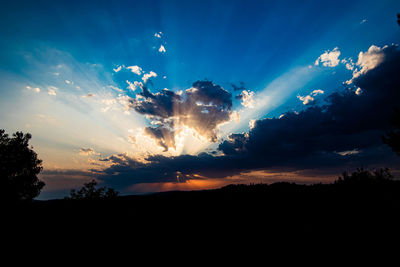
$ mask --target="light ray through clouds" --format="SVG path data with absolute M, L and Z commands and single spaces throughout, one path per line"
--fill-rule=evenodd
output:
M 67 1 L 44 1 L 40 4 L 19 0 L 5 5 L 0 17 L 2 24 L 0 46 L 0 121 L 7 132 L 24 131 L 33 134 L 32 144 L 44 163 L 44 167 L 57 190 L 70 179 L 77 179 L 81 182 L 95 172 L 103 170 L 111 164 L 107 159 L 134 159 L 144 163 L 149 156 L 164 156 L 197 155 L 204 152 L 219 156 L 223 153 L 216 148 L 230 135 L 249 132 L 257 119 L 278 118 L 285 112 L 301 111 L 313 105 L 317 106 L 332 93 L 347 89 L 358 76 L 375 67 L 361 63 L 357 57 L 361 54 L 365 60 L 376 65 L 383 62 L 383 58 L 375 58 L 385 46 L 400 42 L 399 29 L 392 10 L 400 10 L 400 4 L 394 1 L 385 0 L 378 5 L 373 1 L 340 1 L 327 7 L 325 3 L 314 1 L 299 2 L 293 1 L 172 1 L 118 1 L 94 5 L 89 1 L 71 4 Z M 191 188 L 211 188 L 232 181 L 241 181 L 258 174 L 272 180 L 280 175 L 264 170 L 254 170 L 254 174 L 210 180 L 205 177 L 179 184 L 174 182 L 132 185 L 131 190 L 144 191 Z M 173 115 L 157 116 L 148 111 L 139 112 L 139 103 L 147 102 L 156 111 L 170 94 L 180 100 L 173 103 Z M 223 96 L 231 95 L 227 108 L 217 101 L 218 97 L 205 90 L 200 97 L 191 91 L 195 82 L 212 82 Z M 362 150 L 345 150 L 343 156 L 361 156 Z M 369 93 L 362 88 L 352 88 L 355 95 L 362 97 Z M 166 132 L 173 133 L 171 144 L 160 139 Z M 243 81 L 240 91 L 230 86 Z M 215 111 L 216 117 L 205 116 Z M 192 116 L 197 120 L 189 120 L 186 115 Z M 304 176 L 295 178 L 309 181 Z

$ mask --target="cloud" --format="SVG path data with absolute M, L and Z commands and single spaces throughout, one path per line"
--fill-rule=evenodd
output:
M 151 71 L 150 72 L 143 75 L 142 79 L 145 84 L 149 78 L 153 77 L 157 77 L 157 74 L 155 72 Z
M 137 74 L 137 75 L 141 75 L 142 73 L 142 68 L 136 65 L 132 66 L 129 66 L 125 68 L 131 70 L 131 72 Z
M 341 62 L 343 64 L 345 64 L 346 69 L 350 70 L 354 70 L 355 65 L 352 59 L 353 58 L 349 58 L 347 59 L 342 59 Z
M 360 153 L 360 151 L 356 149 L 351 150 L 338 152 L 336 153 L 342 156 L 352 155 Z
M 268 118 L 252 121 L 252 127 L 248 132 L 231 134 L 228 138 L 219 144 L 218 149 L 222 154 L 218 156 L 204 153 L 197 155 L 184 155 L 173 157 L 158 155 L 149 156 L 142 162 L 126 155 L 114 155 L 104 160 L 110 163 L 110 167 L 105 169 L 100 178 L 117 187 L 124 187 L 139 183 L 168 182 L 185 182 L 181 179 L 177 180 L 177 176 L 187 179 L 200 179 L 197 177 L 222 178 L 256 169 L 267 169 L 279 172 L 287 170 L 303 170 L 324 169 L 340 166 L 344 168 L 355 168 L 373 163 L 387 166 L 388 161 L 398 165 L 400 160 L 388 147 L 382 144 L 381 137 L 391 126 L 390 120 L 394 107 L 399 106 L 400 92 L 400 79 L 398 72 L 400 65 L 400 52 L 397 47 L 385 50 L 384 61 L 378 66 L 354 79 L 354 84 L 363 90 L 362 95 L 356 95 L 351 89 L 333 93 L 326 97 L 326 104 L 320 106 L 312 105 L 297 113 L 289 112 L 278 118 Z M 170 146 L 168 136 L 173 124 L 165 124 L 163 119 L 179 119 L 182 114 L 202 116 L 201 109 L 194 113 L 180 112 L 183 107 L 187 111 L 191 108 L 206 108 L 215 104 L 218 110 L 224 107 L 229 112 L 232 105 L 230 94 L 210 82 L 196 82 L 182 96 L 168 90 L 153 94 L 146 89 L 141 93 L 144 103 L 132 103 L 132 108 L 138 109 L 141 113 L 159 119 L 162 123 L 158 130 L 149 129 L 155 140 L 159 140 L 166 147 Z M 310 95 L 320 95 L 322 90 L 313 90 Z M 199 123 L 201 127 L 207 128 L 203 124 Z M 154 106 L 162 107 L 161 111 Z
M 352 79 L 346 81 L 347 84 L 351 84 L 355 78 L 359 77 L 360 75 L 365 74 L 369 71 L 375 68 L 381 64 L 384 61 L 386 52 L 385 50 L 390 49 L 388 50 L 393 50 L 395 46 L 390 46 L 392 47 L 385 46 L 382 48 L 372 45 L 370 47 L 367 52 L 360 52 L 358 56 L 358 60 L 356 64 L 357 68 L 354 69 Z
M 122 68 L 122 66 L 118 66 L 117 68 L 113 68 L 114 73 L 115 72 L 119 72 Z M 139 73 L 139 75 L 140 75 L 140 74 Z
M 240 82 L 239 85 L 231 84 L 232 88 L 233 86 L 234 91 L 241 91 L 246 90 L 245 85 L 244 87 L 244 82 Z
M 56 96 L 56 92 L 58 89 L 57 87 L 53 86 L 49 86 L 48 89 L 48 94 L 54 96 Z
M 31 90 L 32 90 L 36 93 L 39 93 L 41 91 L 39 87 L 32 88 L 31 86 L 26 86 L 26 89 Z
M 138 87 L 141 88 L 143 87 L 143 83 L 141 82 L 134 81 L 132 84 L 130 81 L 126 80 L 126 81 L 128 84 L 128 88 L 132 90 L 133 91 L 135 91 Z
M 154 37 L 161 38 L 163 34 L 162 32 L 157 32 L 159 33 L 155 33 L 154 36 Z
M 334 67 L 338 65 L 340 61 L 339 62 L 339 57 L 341 53 L 338 47 L 336 47 L 331 51 L 326 51 L 315 61 L 315 65 L 319 65 L 319 63 L 322 63 L 323 66 L 328 67 Z
M 305 96 L 297 96 L 298 99 L 303 102 L 303 105 L 306 105 L 313 101 L 314 101 L 314 97 L 318 95 L 319 94 L 324 94 L 324 91 L 320 89 L 319 89 L 312 91 L 309 95 Z
M 99 154 L 95 152 L 94 149 L 90 148 L 80 148 L 79 153 L 80 155 L 85 156 L 93 155 L 97 155 Z
M 130 107 L 139 113 L 145 115 L 152 121 L 153 125 L 159 125 L 156 127 L 149 127 L 145 128 L 145 134 L 154 139 L 156 143 L 166 150 L 175 147 L 174 137 L 179 134 L 183 127 L 187 127 L 193 130 L 198 134 L 213 142 L 217 142 L 217 129 L 220 124 L 230 121 L 232 113 L 232 95 L 220 86 L 208 81 L 199 81 L 192 84 L 192 87 L 179 94 L 166 89 L 156 93 L 151 93 L 147 87 L 143 86 L 142 91 L 136 95 L 136 98 L 130 101 Z
M 162 44 L 158 50 L 160 53 L 165 53 L 166 51 L 165 47 L 164 47 Z
M 123 92 L 123 90 L 115 86 L 111 85 L 108 86 L 108 87 L 119 92 Z
M 254 98 L 255 94 L 253 91 L 247 90 L 243 90 L 240 95 L 236 96 L 236 99 L 238 99 L 242 100 L 241 104 L 245 107 L 250 108 L 254 108 L 255 106 L 255 100 Z
M 65 80 L 65 83 L 68 84 L 73 84 L 73 82 L 69 80 Z
M 361 24 L 363 24 L 367 22 L 367 19 L 363 19 L 360 23 Z
M 92 93 L 88 93 L 88 94 L 81 96 L 84 98 L 90 98 L 95 96 L 96 95 Z

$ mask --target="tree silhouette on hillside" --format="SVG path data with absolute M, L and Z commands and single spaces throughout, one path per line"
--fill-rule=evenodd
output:
M 119 193 L 113 189 L 104 187 L 96 188 L 97 182 L 93 180 L 85 184 L 79 191 L 77 191 L 73 188 L 70 192 L 70 196 L 65 198 L 67 199 L 78 200 L 89 200 L 110 199 L 114 199 L 117 197 Z
M 0 129 L 0 199 L 7 202 L 28 201 L 33 199 L 38 196 L 45 183 L 39 180 L 37 176 L 42 170 L 42 161 L 36 157 L 38 156 L 29 145 L 29 141 L 32 136 L 28 133 L 16 132 L 10 137 L 4 130 Z

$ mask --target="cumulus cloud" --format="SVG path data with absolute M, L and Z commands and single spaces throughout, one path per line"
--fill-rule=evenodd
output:
M 157 32 L 159 33 L 155 33 L 154 36 L 154 37 L 161 38 L 163 34 L 162 32 Z
M 247 90 L 243 90 L 240 95 L 236 96 L 236 99 L 238 99 L 242 100 L 241 104 L 245 107 L 250 108 L 254 108 L 256 102 L 254 98 L 255 94 L 253 91 Z
M 131 72 L 137 74 L 137 75 L 141 75 L 142 73 L 142 68 L 136 65 L 132 66 L 129 66 L 125 68 L 131 70 Z
M 371 45 L 367 52 L 360 52 L 358 56 L 358 60 L 356 64 L 357 68 L 354 69 L 352 79 L 346 81 L 347 84 L 351 84 L 355 78 L 359 77 L 360 75 L 364 74 L 380 65 L 383 62 L 385 58 L 385 50 L 388 49 L 393 49 L 393 47 L 384 46 L 383 48 L 377 47 L 379 46 Z
M 155 72 L 151 71 L 150 72 L 143 75 L 142 79 L 145 84 L 149 78 L 153 77 L 157 77 L 157 74 Z
M 158 127 L 146 127 L 145 134 L 156 140 L 156 142 L 166 150 L 171 147 L 175 147 L 175 142 L 174 138 L 184 126 L 194 130 L 201 136 L 205 137 L 213 142 L 217 142 L 217 129 L 220 124 L 230 121 L 232 113 L 232 95 L 220 86 L 208 81 L 199 81 L 194 83 L 191 87 L 180 94 L 166 89 L 153 94 L 144 85 L 141 92 L 137 94 L 136 98 L 130 101 L 130 107 L 139 113 L 147 116 Z
M 165 53 L 166 51 L 165 47 L 164 47 L 162 44 L 158 50 L 160 53 Z
M 320 89 L 319 89 L 312 91 L 309 95 L 303 96 L 297 96 L 298 99 L 303 102 L 303 105 L 306 105 L 315 100 L 314 97 L 318 95 L 319 94 L 324 94 L 324 91 Z
M 336 47 L 331 51 L 326 51 L 321 55 L 318 58 L 315 62 L 315 65 L 319 65 L 321 62 L 323 66 L 328 67 L 334 67 L 338 65 L 340 61 L 339 62 L 339 57 L 341 53 L 338 47 Z

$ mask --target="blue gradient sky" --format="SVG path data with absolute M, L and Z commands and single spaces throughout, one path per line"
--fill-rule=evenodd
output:
M 400 29 L 396 23 L 396 13 L 400 11 L 400 1 L 251 1 L 16 1 L 2 1 L 0 14 L 0 127 L 10 133 L 19 130 L 33 133 L 32 145 L 44 161 L 45 170 L 87 170 L 101 167 L 95 160 L 119 153 L 128 153 L 139 158 L 152 154 L 175 155 L 194 154 L 215 149 L 219 143 L 200 141 L 193 137 L 183 138 L 179 150 L 165 152 L 148 138 L 136 136 L 136 144 L 130 143 L 130 136 L 138 133 L 150 123 L 146 117 L 124 107 L 124 96 L 135 97 L 137 91 L 130 90 L 126 81 L 143 81 L 142 77 L 123 67 L 140 66 L 143 73 L 158 73 L 147 84 L 152 93 L 167 88 L 176 92 L 190 88 L 195 81 L 207 79 L 236 95 L 231 85 L 242 82 L 257 101 L 256 108 L 243 107 L 240 100 L 234 99 L 233 108 L 240 116 L 239 122 L 230 121 L 219 128 L 219 140 L 223 140 L 228 134 L 248 131 L 251 120 L 278 116 L 287 111 L 301 111 L 305 106 L 299 98 L 319 89 L 324 91 L 324 95 L 343 89 L 343 83 L 353 75 L 341 62 L 334 67 L 316 66 L 315 62 L 320 55 L 337 47 L 340 52 L 339 60 L 351 58 L 356 62 L 359 51 L 367 51 L 372 44 L 379 47 L 400 43 Z M 57 192 L 80 185 L 87 176 L 47 178 L 48 190 Z M 94 149 L 87 156 L 82 149 Z M 317 95 L 315 101 L 323 101 L 322 95 Z M 165 48 L 165 52 L 158 52 L 161 45 Z M 119 73 L 113 70 L 124 65 Z M 161 32 L 160 37 L 154 35 Z

